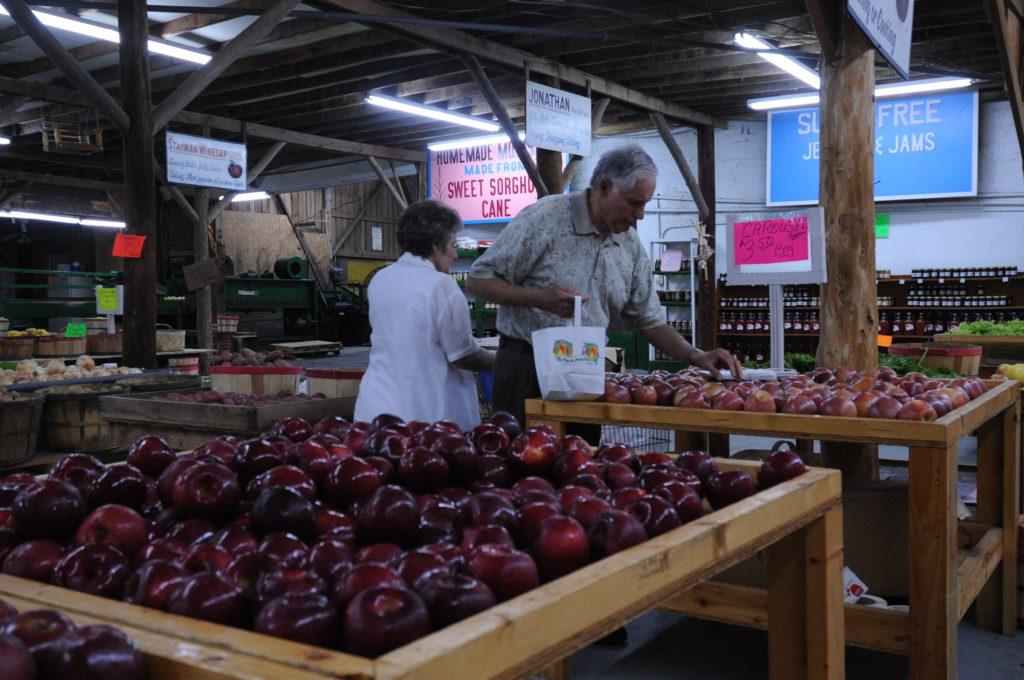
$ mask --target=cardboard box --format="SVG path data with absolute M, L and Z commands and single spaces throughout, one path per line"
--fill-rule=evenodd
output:
M 846 482 L 843 494 L 844 542 L 845 564 L 866 584 L 869 593 L 889 600 L 907 598 L 909 593 L 907 544 L 908 526 L 908 486 L 906 482 L 853 480 Z M 765 555 L 759 552 L 752 558 L 723 573 L 718 579 L 730 583 L 764 588 L 767 583 Z

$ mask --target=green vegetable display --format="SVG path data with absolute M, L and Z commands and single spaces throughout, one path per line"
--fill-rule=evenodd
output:
M 897 356 L 886 354 L 879 354 L 878 362 L 880 367 L 887 366 L 895 370 L 900 376 L 910 372 L 920 372 L 929 377 L 944 378 L 953 378 L 961 376 L 947 367 L 930 367 L 924 366 L 920 360 L 909 357 Z
M 962 324 L 948 332 L 954 335 L 978 335 L 1001 336 L 1019 336 L 1024 335 L 1024 320 L 1017 319 L 1003 323 L 995 323 L 991 321 L 984 320 L 971 322 Z

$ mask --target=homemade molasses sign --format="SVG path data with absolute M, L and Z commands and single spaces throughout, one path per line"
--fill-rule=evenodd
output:
M 489 143 L 429 152 L 428 187 L 429 195 L 448 204 L 457 211 L 465 223 L 505 222 L 515 217 L 522 209 L 536 201 L 536 190 L 511 143 Z M 536 149 L 528 147 L 530 155 L 536 158 Z
M 220 188 L 237 191 L 244 191 L 247 186 L 247 154 L 245 145 L 226 141 L 177 133 L 168 131 L 166 135 L 167 169 L 167 180 L 173 183 Z

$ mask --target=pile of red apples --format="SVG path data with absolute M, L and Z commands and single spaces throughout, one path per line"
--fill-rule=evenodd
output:
M 19 612 L 7 602 L 0 600 L 0 677 L 4 680 L 67 680 L 71 679 L 142 680 L 146 679 L 145 660 L 133 641 L 120 630 L 112 626 L 99 624 L 78 627 L 63 613 L 49 609 L 38 609 Z
M 756 481 L 744 471 L 722 471 L 706 452 L 636 453 L 621 443 L 594 450 L 578 435 L 559 437 L 546 425 L 522 430 L 512 415 L 500 413 L 465 434 L 453 423 L 406 422 L 385 414 L 366 424 L 331 416 L 313 425 L 299 418 L 282 419 L 266 437 L 245 441 L 221 436 L 180 457 L 159 437 L 143 437 L 131 447 L 126 463 L 106 467 L 90 455 L 68 455 L 55 464 L 45 481 L 18 472 L 0 480 L 0 559 L 4 573 L 174 613 L 373 657 L 672 529 L 704 514 L 804 472 L 796 454 L 781 452 L 765 463 Z
M 681 408 L 829 416 L 881 418 L 921 421 L 932 421 L 982 395 L 987 388 L 980 378 L 932 379 L 919 372 L 912 372 L 900 377 L 890 368 L 884 367 L 861 372 L 843 368 L 834 370 L 819 368 L 805 374 L 782 378 L 777 381 L 710 381 L 694 371 L 688 370 L 678 373 L 656 371 L 644 377 L 628 374 L 610 374 L 606 380 L 603 401 L 627 404 L 672 406 Z

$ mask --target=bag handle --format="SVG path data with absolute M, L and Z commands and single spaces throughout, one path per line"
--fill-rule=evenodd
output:
M 582 326 L 582 298 L 579 294 L 574 297 L 574 310 L 573 325 L 577 327 Z

